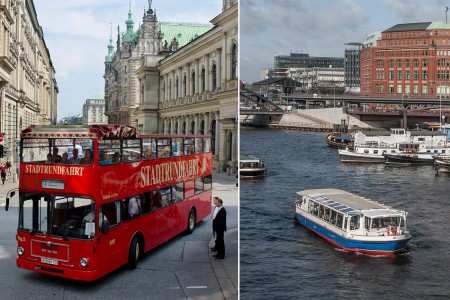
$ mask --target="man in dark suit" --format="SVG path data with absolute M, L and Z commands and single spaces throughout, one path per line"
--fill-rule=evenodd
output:
M 212 219 L 214 220 L 220 208 L 219 209 L 218 203 L 219 197 L 214 197 L 213 200 L 214 207 L 213 208 L 212 215 Z M 217 251 L 217 242 L 216 238 L 217 238 L 215 233 L 214 228 L 212 228 L 213 232 L 213 235 L 215 239 L 215 242 L 214 247 L 211 248 L 211 251 Z M 211 225 L 214 225 L 214 221 L 213 224 Z
M 218 211 L 214 219 L 213 220 L 213 229 L 216 235 L 216 244 L 217 254 L 212 256 L 215 258 L 218 259 L 224 259 L 225 255 L 224 233 L 226 230 L 226 211 L 224 207 L 223 208 L 223 203 L 222 199 L 218 199 L 217 201 L 218 205 Z

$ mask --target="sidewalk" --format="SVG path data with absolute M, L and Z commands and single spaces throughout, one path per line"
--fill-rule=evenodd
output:
M 213 171 L 213 196 L 217 196 L 224 200 L 224 206 L 227 210 L 227 229 L 224 238 L 226 249 L 225 259 L 219 260 L 210 257 L 211 264 L 217 279 L 221 287 L 225 299 L 238 299 L 239 281 L 238 265 L 239 257 L 239 250 L 238 209 L 238 205 L 239 199 L 238 195 L 237 180 L 236 174 L 218 173 Z M 209 248 L 214 246 L 214 239 L 211 240 L 208 246 Z

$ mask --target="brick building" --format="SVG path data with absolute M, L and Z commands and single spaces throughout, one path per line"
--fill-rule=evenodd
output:
M 415 98 L 432 99 L 441 97 L 450 98 L 450 83 L 449 79 L 450 67 L 450 23 L 442 22 L 424 22 L 417 23 L 398 24 L 386 30 L 381 32 L 381 38 L 365 43 L 361 53 L 361 95 L 367 96 L 397 98 Z

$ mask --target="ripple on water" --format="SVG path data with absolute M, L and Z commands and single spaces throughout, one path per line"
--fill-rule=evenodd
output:
M 267 178 L 240 182 L 240 283 L 242 299 L 287 299 L 300 297 L 306 299 L 376 299 L 383 295 L 394 299 L 403 297 L 431 299 L 435 297 L 448 298 L 450 294 L 444 279 L 450 277 L 450 236 L 444 229 L 450 228 L 449 207 L 450 176 L 436 176 L 432 166 L 409 167 L 378 164 L 341 164 L 336 150 L 325 146 L 325 133 L 243 129 L 240 133 L 241 152 L 254 155 L 264 160 L 268 171 Z M 386 257 L 374 257 L 341 251 L 293 222 L 295 192 L 305 189 L 328 187 L 341 188 L 408 212 L 408 226 L 412 236 L 410 251 L 404 254 Z

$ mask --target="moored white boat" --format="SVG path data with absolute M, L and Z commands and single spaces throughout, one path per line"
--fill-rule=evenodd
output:
M 309 229 L 332 244 L 347 251 L 376 255 L 387 255 L 404 252 L 408 247 L 411 236 L 406 226 L 406 212 L 402 211 L 339 189 L 313 189 L 296 192 L 296 211 L 295 215 L 296 221 Z
M 406 131 L 403 129 L 392 129 L 389 133 L 388 131 L 376 132 L 358 132 L 354 133 L 354 146 L 353 150 L 345 149 L 339 151 L 341 162 L 385 163 L 385 156 L 392 156 L 392 160 L 398 155 L 402 154 L 421 153 L 421 158 L 425 159 L 428 158 L 427 154 L 433 155 L 442 154 L 450 154 L 450 147 L 447 145 L 445 133 L 440 132 L 422 131 Z M 409 159 L 410 163 L 413 161 Z
M 450 173 L 450 155 L 439 155 L 434 157 L 434 165 L 436 169 L 437 172 L 448 173 Z
M 241 154 L 240 155 L 240 161 L 239 170 L 240 178 L 261 178 L 265 176 L 266 174 L 266 169 L 263 161 L 251 155 Z
M 418 153 L 407 153 L 403 152 L 401 153 L 392 153 L 388 154 L 388 153 L 383 154 L 386 163 L 403 164 L 428 164 L 432 165 L 434 162 L 434 158 L 437 154 L 432 152 Z

